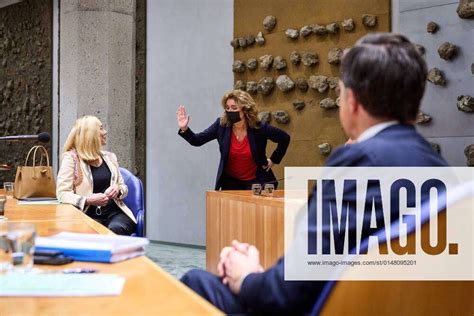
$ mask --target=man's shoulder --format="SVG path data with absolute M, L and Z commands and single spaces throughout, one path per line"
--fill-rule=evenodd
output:
M 438 165 L 443 166 L 447 163 L 433 150 L 429 144 L 416 130 L 412 125 L 397 124 L 387 128 L 368 140 L 344 146 L 335 151 L 328 160 L 327 166 L 434 166 Z

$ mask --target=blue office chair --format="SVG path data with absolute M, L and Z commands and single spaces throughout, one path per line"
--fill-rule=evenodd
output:
M 132 236 L 140 237 L 144 237 L 145 233 L 145 209 L 144 205 L 145 203 L 143 186 L 141 180 L 133 174 L 128 170 L 124 168 L 120 167 L 120 171 L 125 183 L 128 187 L 128 195 L 125 197 L 124 202 L 131 210 L 136 218 L 137 222 L 136 232 Z
M 316 316 L 320 315 L 324 308 L 338 281 L 333 280 L 327 282 L 323 288 L 314 305 L 310 316 Z M 459 186 L 455 192 L 451 193 L 451 202 L 454 203 L 468 197 L 474 196 L 474 181 Z M 388 238 L 392 240 L 400 237 L 398 233 L 402 230 L 398 227 L 403 224 L 399 220 L 392 223 L 390 229 L 391 234 Z M 422 225 L 429 221 L 430 215 L 428 211 L 422 211 L 421 218 L 420 220 Z M 376 233 L 378 237 L 379 242 L 387 241 L 387 236 L 385 230 L 381 230 Z M 447 207 L 445 199 L 441 199 L 438 210 L 439 214 L 445 211 Z M 411 225 L 406 225 L 407 235 L 411 234 L 415 231 L 417 223 L 411 223 Z M 367 239 L 361 242 L 361 249 L 369 249 L 369 240 Z M 429 210 L 429 208 L 425 208 L 425 210 Z

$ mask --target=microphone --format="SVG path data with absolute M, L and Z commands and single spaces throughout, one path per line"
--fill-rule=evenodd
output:
M 0 141 L 14 141 L 33 140 L 37 141 L 36 140 L 40 142 L 45 143 L 49 142 L 51 138 L 49 133 L 45 132 L 43 132 L 36 135 L 22 135 L 8 136 L 4 136 L 0 137 Z

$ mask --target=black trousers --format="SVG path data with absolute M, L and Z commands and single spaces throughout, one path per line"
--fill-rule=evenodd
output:
M 221 189 L 224 190 L 251 190 L 251 186 L 255 183 L 259 183 L 260 182 L 256 179 L 248 180 L 240 180 L 232 177 L 224 173 L 221 178 Z
M 93 219 L 101 224 L 105 226 L 113 232 L 119 235 L 130 235 L 134 233 L 136 229 L 136 224 L 117 206 L 113 202 L 113 205 L 107 205 L 101 208 L 102 215 L 98 215 L 96 212 L 96 207 L 89 207 L 89 208 L 86 214 Z

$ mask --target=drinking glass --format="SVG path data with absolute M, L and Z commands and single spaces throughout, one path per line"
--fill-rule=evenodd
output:
M 25 273 L 30 271 L 33 266 L 33 255 L 35 247 L 36 228 L 34 224 L 28 223 L 8 223 L 7 241 L 11 248 L 11 257 L 12 271 L 18 273 Z
M 259 183 L 255 184 L 252 184 L 251 189 L 253 194 L 256 195 L 261 195 L 262 189 L 262 188 L 261 184 L 257 184 Z
M 14 191 L 14 183 L 12 182 L 4 182 L 3 187 L 4 185 L 5 194 L 8 196 L 12 196 Z
M 8 228 L 7 223 L 3 222 L 0 222 L 0 275 L 7 272 L 11 269 L 11 259 L 9 243 L 7 238 Z
M 268 197 L 273 197 L 274 188 L 274 184 L 270 184 L 268 183 L 264 185 L 264 195 Z

